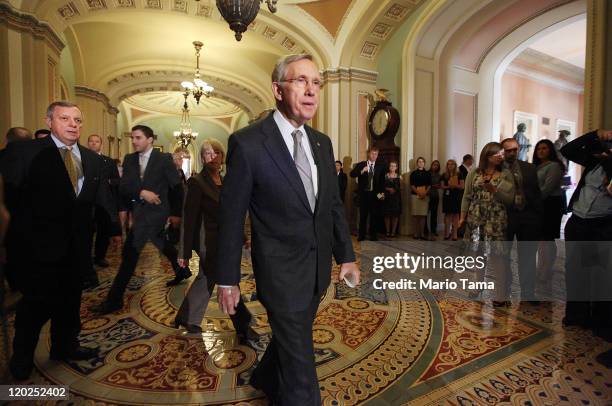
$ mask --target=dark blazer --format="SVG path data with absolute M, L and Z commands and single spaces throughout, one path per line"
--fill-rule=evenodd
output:
M 568 205 L 570 211 L 574 203 L 580 197 L 580 192 L 585 182 L 586 175 L 598 165 L 602 160 L 594 156 L 594 154 L 604 152 L 606 148 L 597 135 L 597 131 L 592 131 L 582 136 L 578 137 L 561 148 L 560 153 L 569 160 L 585 167 L 578 184 L 572 196 Z
M 466 166 L 462 163 L 458 168 L 463 178 L 463 179 L 467 179 L 467 176 L 469 172 Z
M 523 190 L 526 202 L 525 211 L 534 211 L 540 215 L 543 210 L 543 204 L 537 176 L 537 169 L 535 165 L 521 160 L 517 160 L 519 165 L 522 177 Z
M 341 200 L 344 201 L 345 199 L 347 184 L 347 175 L 343 172 L 342 168 L 337 176 L 338 180 L 339 191 Z
M 201 172 L 187 181 L 187 189 L 183 208 L 181 246 L 182 258 L 188 259 L 192 257 L 192 250 L 199 252 L 201 247 L 200 234 L 200 226 L 204 223 L 206 252 L 204 266 L 207 276 L 214 278 L 214 274 L 217 262 L 219 221 L 219 207 L 220 189 L 214 182 L 208 170 L 204 168 Z
M 111 158 L 103 154 L 99 154 L 99 157 L 102 159 L 107 176 L 114 201 L 119 209 L 119 187 L 120 177 L 118 169 L 115 161 Z
M 271 114 L 269 116 L 231 135 L 229 139 L 227 159 L 227 171 L 220 197 L 220 230 L 218 255 L 224 262 L 217 267 L 217 284 L 222 285 L 238 285 L 241 275 L 240 270 L 244 223 L 247 208 L 250 213 L 253 268 L 256 280 L 258 298 L 269 311 L 304 311 L 313 299 L 313 294 L 323 294 L 330 282 L 333 255 L 338 263 L 353 262 L 355 258 L 342 204 L 338 191 L 333 150 L 330 140 L 327 136 L 307 126 L 305 128 L 318 170 L 318 195 L 314 214 L 310 209 L 305 190 L 291 155 Z
M 163 230 L 169 216 L 181 216 L 183 193 L 179 174 L 173 162 L 171 154 L 152 149 L 142 181 L 140 175 L 139 153 L 135 152 L 126 155 L 123 162 L 123 175 L 119 184 L 119 191 L 123 200 L 131 204 L 133 219 L 134 247 L 142 247 L 149 239 L 155 240 Z M 162 204 L 156 205 L 150 204 L 140 198 L 141 190 L 148 190 L 158 194 Z
M 6 201 L 17 233 L 16 240 L 27 241 L 28 254 L 39 263 L 55 263 L 70 258 L 77 261 L 81 266 L 74 268 L 79 269 L 89 263 L 91 254 L 87 249 L 93 226 L 93 203 L 101 206 L 107 210 L 114 225 L 113 235 L 119 235 L 117 211 L 113 201 L 103 160 L 97 154 L 78 144 L 84 175 L 83 185 L 78 197 L 74 191 L 59 151 L 50 136 L 43 139 L 9 144 L 1 166 L 6 185 Z M 31 269 L 27 283 L 50 277 L 50 275 L 42 275 L 43 269 Z
M 387 171 L 386 166 L 383 161 L 377 160 L 374 167 L 373 184 L 373 191 L 377 193 L 384 193 L 385 175 Z M 366 187 L 368 182 L 368 173 L 360 173 L 367 164 L 367 160 L 357 163 L 356 165 L 350 173 L 350 176 L 354 178 L 358 178 L 358 189 L 359 193 L 365 192 Z

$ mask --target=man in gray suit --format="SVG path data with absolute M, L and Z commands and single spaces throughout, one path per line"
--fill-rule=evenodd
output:
M 277 109 L 265 118 L 230 136 L 228 147 L 228 167 L 220 199 L 220 229 L 218 255 L 220 259 L 217 270 L 218 302 L 224 312 L 233 314 L 240 299 L 239 280 L 245 214 L 249 210 L 251 222 L 252 259 L 258 297 L 266 309 L 273 337 L 250 380 L 251 385 L 262 390 L 275 405 L 320 405 L 321 400 L 314 358 L 312 327 L 321 296 L 331 281 L 332 255 L 341 266 L 339 276 L 358 284 L 359 274 L 337 182 L 333 149 L 329 137 L 304 124 L 313 118 L 317 109 L 321 82 L 319 71 L 310 55 L 293 55 L 280 59 L 272 74 L 272 86 Z
M 177 262 L 177 250 L 165 237 L 164 230 L 168 219 L 172 227 L 179 227 L 183 195 L 181 181 L 173 161 L 171 154 L 161 152 L 153 148 L 154 135 L 152 129 L 143 125 L 138 125 L 132 128 L 132 144 L 136 152 L 126 155 L 123 162 L 123 174 L 119 186 L 119 192 L 125 202 L 130 202 L 133 219 L 133 225 L 127 235 L 122 254 L 122 262 L 105 302 L 93 308 L 93 311 L 102 314 L 111 313 L 123 307 L 123 294 L 135 270 L 139 256 L 146 242 L 150 240 L 171 261 L 176 277 L 167 284 L 175 284 L 190 277 L 191 273 L 188 269 L 180 267 Z

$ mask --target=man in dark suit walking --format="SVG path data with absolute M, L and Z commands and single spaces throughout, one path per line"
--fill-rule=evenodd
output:
M 109 265 L 105 258 L 106 256 L 110 240 L 110 220 L 105 211 L 101 207 L 96 206 L 94 215 L 96 227 L 96 234 L 94 248 L 94 264 L 105 269 Z M 115 203 L 118 204 L 118 190 L 120 177 L 117 167 L 113 159 L 101 153 L 102 147 L 102 138 L 96 134 L 91 134 L 88 138 L 88 148 L 99 155 L 103 161 L 108 174 L 109 182 Z M 94 271 L 91 282 L 97 282 L 97 277 Z
M 280 59 L 272 74 L 272 88 L 278 109 L 263 119 L 233 134 L 229 139 L 228 168 L 220 199 L 220 228 L 218 256 L 224 260 L 217 267 L 218 301 L 224 312 L 233 314 L 240 298 L 239 290 L 241 253 L 244 240 L 243 230 L 246 211 L 250 211 L 253 267 L 259 299 L 266 309 L 272 330 L 271 342 L 251 378 L 251 385 L 264 391 L 272 403 L 280 405 L 320 405 L 320 394 L 316 371 L 312 338 L 312 326 L 322 293 L 327 289 L 331 278 L 332 254 L 341 266 L 339 277 L 358 284 L 359 275 L 336 179 L 332 146 L 327 136 L 305 125 L 314 115 L 317 109 L 321 82 L 318 69 L 309 55 L 292 55 Z
M 336 171 L 338 182 L 340 197 L 343 203 L 345 201 L 345 197 L 347 185 L 347 176 L 344 172 L 343 169 L 343 165 L 341 161 L 337 160 L 335 163 Z
M 521 301 L 535 301 L 536 259 L 537 243 L 540 239 L 540 220 L 543 208 L 536 167 L 532 164 L 518 159 L 519 145 L 515 138 L 507 138 L 501 142 L 504 149 L 504 165 L 513 175 L 515 186 L 515 196 L 514 203 L 507 208 L 508 222 L 506 233 L 507 239 L 511 244 L 516 237 L 517 242 L 518 262 L 518 267 L 521 290 Z M 511 257 L 507 255 L 506 271 L 511 282 Z
M 25 379 L 30 375 L 33 365 L 33 356 L 40 330 L 47 320 L 51 319 L 51 360 L 78 360 L 96 357 L 97 349 L 80 347 L 78 340 L 80 328 L 80 304 L 84 268 L 91 260 L 88 241 L 93 224 L 92 211 L 94 203 L 108 210 L 114 225 L 114 233 L 120 241 L 118 222 L 102 160 L 94 153 L 78 144 L 82 122 L 81 110 L 75 105 L 67 102 L 53 102 L 47 110 L 47 123 L 51 130 L 51 135 L 43 139 L 10 144 L 2 164 L 2 170 L 6 183 L 6 201 L 20 241 L 28 241 L 29 258 L 21 258 L 23 267 L 17 278 L 17 284 L 23 295 L 17 309 L 10 371 L 17 380 Z
M 182 185 L 171 154 L 161 152 L 153 148 L 154 134 L 152 129 L 143 125 L 138 125 L 132 128 L 132 144 L 135 152 L 126 155 L 123 161 L 123 175 L 120 181 L 119 190 L 122 200 L 131 203 L 133 220 L 133 224 L 129 231 L 123 248 L 121 264 L 105 302 L 91 309 L 100 314 L 111 313 L 123 308 L 123 295 L 134 272 L 142 250 L 149 239 L 170 260 L 176 277 L 168 283 L 174 285 L 191 276 L 190 270 L 178 266 L 176 247 L 165 238 L 165 226 L 169 220 L 171 227 L 179 227 L 183 196 Z
M 361 241 L 366 238 L 366 229 L 369 229 L 370 240 L 377 241 L 377 227 L 379 226 L 382 215 L 381 210 L 381 201 L 379 197 L 384 194 L 384 190 L 386 167 L 382 161 L 377 161 L 379 151 L 377 147 L 372 146 L 367 150 L 368 159 L 357 164 L 350 173 L 350 176 L 358 179 L 359 213 L 360 220 L 358 240 Z

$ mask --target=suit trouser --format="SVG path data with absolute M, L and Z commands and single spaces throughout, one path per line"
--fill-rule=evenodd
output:
M 81 278 L 75 273 L 79 270 L 72 266 L 69 259 L 52 264 L 44 263 L 32 263 L 32 269 L 36 269 L 39 274 L 32 275 L 29 284 L 22 289 L 23 296 L 17 307 L 15 323 L 15 334 L 13 342 L 13 352 L 15 357 L 26 362 L 31 362 L 38 340 L 41 328 L 50 318 L 51 322 L 51 349 L 60 353 L 69 352 L 79 346 L 78 337 L 80 329 Z M 39 279 L 38 275 L 42 275 Z
M 213 292 L 216 282 L 212 277 L 206 275 L 204 267 L 204 259 L 201 255 L 199 263 L 199 271 L 183 301 L 177 313 L 176 319 L 182 321 L 188 324 L 199 326 L 202 322 L 206 309 Z M 236 331 L 246 333 L 251 316 L 241 296 L 235 314 L 230 316 Z
M 121 264 L 113 282 L 106 301 L 113 305 L 122 305 L 123 301 L 123 296 L 129 282 L 135 271 L 141 251 L 144 247 L 144 244 L 137 246 L 134 245 L 134 232 L 132 228 L 128 233 L 126 240 L 123 247 Z M 176 276 L 180 268 L 177 261 L 177 248 L 161 236 L 152 240 L 154 244 L 171 263 Z
M 511 257 L 510 253 L 515 237 L 517 241 L 518 268 L 521 291 L 521 300 L 525 301 L 530 300 L 535 300 L 536 262 L 538 243 L 540 239 L 539 228 L 540 228 L 538 216 L 535 212 L 526 210 L 522 212 L 518 212 L 513 210 L 508 210 L 508 224 L 506 234 L 508 242 L 508 253 L 505 257 L 507 261 L 506 268 L 508 279 L 507 287 L 510 289 L 512 279 L 511 262 Z
M 371 191 L 360 192 L 359 203 L 359 215 L 360 219 L 359 226 L 359 237 L 364 238 L 366 234 L 366 228 L 368 228 L 370 237 L 375 237 L 377 230 L 379 214 L 378 212 L 379 208 L 378 201 L 376 197 L 376 192 Z M 368 218 L 369 220 L 369 228 L 368 225 Z
M 110 242 L 111 232 L 111 224 L 110 217 L 104 208 L 97 206 L 96 205 L 94 218 L 96 226 L 96 233 L 94 251 L 94 258 L 97 260 L 101 260 L 105 259 Z
M 583 219 L 573 214 L 567 222 L 565 228 L 566 264 L 566 290 L 567 294 L 566 315 L 567 321 L 593 327 L 609 329 L 612 333 L 612 302 L 611 298 L 612 290 L 612 256 L 610 251 L 612 238 L 612 218 Z
M 312 337 L 312 328 L 320 299 L 319 295 L 314 295 L 310 305 L 305 310 L 297 312 L 268 312 L 268 319 L 272 329 L 272 338 L 260 362 L 254 371 L 252 377 L 274 403 L 283 406 L 319 406 L 321 402 L 319 385 L 316 370 Z

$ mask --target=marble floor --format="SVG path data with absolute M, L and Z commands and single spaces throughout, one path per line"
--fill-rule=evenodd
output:
M 560 303 L 534 305 L 513 303 L 511 307 L 500 309 L 481 303 L 420 291 L 376 290 L 366 283 L 352 290 L 343 283 L 333 283 L 321 301 L 313 333 L 323 405 L 612 405 L 612 371 L 595 362 L 595 356 L 612 346 L 584 329 L 561 327 L 564 305 Z M 70 386 L 71 399 L 58 404 L 100 405 L 266 405 L 263 395 L 248 385 L 250 374 L 269 341 L 270 330 L 264 309 L 257 300 L 250 260 L 243 258 L 242 294 L 254 318 L 253 328 L 259 334 L 246 344 L 239 343 L 228 319 L 219 310 L 215 300 L 210 304 L 202 324 L 204 334 L 195 336 L 171 327 L 174 317 L 189 283 L 168 289 L 164 283 L 173 276 L 170 266 L 152 246 L 146 246 L 135 276 L 130 283 L 123 310 L 107 316 L 96 316 L 87 309 L 104 298 L 120 260 L 118 251 L 109 253 L 110 267 L 99 271 L 101 286 L 83 292 L 81 345 L 101 348 L 99 357 L 84 361 L 64 363 L 49 360 L 48 324 L 44 329 L 35 356 L 36 370 L 28 383 L 61 384 Z M 419 252 L 421 242 L 413 241 L 415 252 Z M 8 321 L 10 333 L 13 320 L 11 315 Z M 198 269 L 194 258 L 191 268 Z M 361 245 L 354 243 L 359 254 Z

